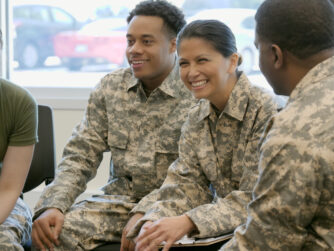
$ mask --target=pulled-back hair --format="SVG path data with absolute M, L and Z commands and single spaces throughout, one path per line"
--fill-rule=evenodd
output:
M 258 9 L 255 17 L 256 21 L 256 31 L 260 38 L 267 40 L 280 46 L 282 50 L 287 50 L 299 58 L 304 59 L 326 49 L 334 47 L 334 5 L 332 0 L 266 0 Z
M 233 54 L 233 53 L 237 53 L 236 40 L 234 35 L 230 28 L 222 22 L 217 20 L 195 20 L 190 23 L 183 28 L 178 35 L 177 40 L 177 48 L 179 49 L 180 44 L 184 39 L 197 38 L 203 39 L 213 46 L 214 49 L 220 53 L 223 57 L 227 58 Z M 242 64 L 241 63 L 241 57 L 239 57 L 238 65 Z
M 154 16 L 162 18 L 164 22 L 164 26 L 168 34 L 171 38 L 175 38 L 182 27 L 186 24 L 185 20 L 184 15 L 180 9 L 164 0 L 148 0 L 138 3 L 133 10 L 129 14 L 127 18 L 127 22 L 130 23 L 130 22 L 134 16 L 140 16 L 138 15 L 147 16 Z

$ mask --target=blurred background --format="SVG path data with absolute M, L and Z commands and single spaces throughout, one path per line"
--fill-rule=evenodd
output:
M 140 1 L 130 0 L 25 0 L 0 0 L 8 2 L 11 20 L 7 20 L 11 35 L 8 39 L 12 53 L 10 58 L 9 75 L 12 80 L 24 86 L 83 87 L 93 87 L 103 75 L 118 67 L 128 66 L 125 55 L 126 41 L 125 35 L 127 27 L 126 18 L 129 11 Z M 257 51 L 254 45 L 255 10 L 263 0 L 173 0 L 170 1 L 182 9 L 186 16 L 187 22 L 197 19 L 217 19 L 226 23 L 233 31 L 236 37 L 238 50 L 243 57 L 243 63 L 240 68 L 250 75 L 255 84 L 270 88 L 266 84 L 259 71 L 257 63 Z

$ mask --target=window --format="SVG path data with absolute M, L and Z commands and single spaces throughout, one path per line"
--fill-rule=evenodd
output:
M 242 25 L 245 29 L 249 29 L 253 31 L 254 31 L 255 27 L 255 19 L 252 17 L 247 17 L 243 20 Z
M 14 15 L 14 19 L 26 19 L 30 18 L 31 14 L 30 16 L 30 9 L 28 8 L 15 8 L 13 11 Z
M 30 11 L 30 16 L 25 20 L 31 19 L 31 21 L 46 23 L 46 24 L 50 22 L 51 20 L 50 15 L 48 11 L 48 8 L 43 6 L 27 6 L 28 11 Z M 21 7 L 21 9 L 24 8 L 26 7 Z M 15 19 L 15 16 L 14 17 Z
M 127 65 L 125 54 L 126 43 L 125 34 L 127 25 L 125 20 L 129 12 L 140 0 L 119 0 L 80 0 L 80 7 L 76 0 L 6 0 L 0 2 L 2 10 L 8 4 L 9 17 L 6 21 L 6 27 L 10 27 L 9 43 L 6 49 L 13 49 L 6 61 L 8 75 L 12 81 L 29 89 L 37 99 L 50 103 L 55 107 L 83 108 L 90 91 L 104 75 L 118 67 Z M 243 56 L 242 70 L 246 71 L 252 82 L 270 89 L 257 66 L 257 51 L 253 44 L 255 23 L 254 19 L 255 9 L 263 0 L 209 0 L 205 1 L 195 0 L 170 0 L 176 5 L 182 8 L 188 21 L 198 18 L 217 18 L 230 26 L 236 36 L 238 50 Z
M 54 22 L 57 23 L 62 24 L 73 25 L 74 23 L 74 19 L 68 14 L 60 9 L 56 8 L 51 8 L 51 12 L 53 19 Z

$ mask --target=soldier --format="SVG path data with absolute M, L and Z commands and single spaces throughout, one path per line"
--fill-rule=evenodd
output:
M 37 113 L 38 113 L 36 100 L 24 89 L 14 84 L 3 79 L 0 79 L 0 173 L 0 237 L 0 251 L 23 251 L 23 245 L 30 240 L 30 236 L 32 224 L 32 216 L 29 208 L 20 197 L 30 166 L 33 154 L 34 146 L 37 141 Z M 2 34 L 0 29 L 0 50 L 2 47 Z
M 128 17 L 127 44 L 126 54 L 131 68 L 117 70 L 105 76 L 91 93 L 84 118 L 75 130 L 64 150 L 63 158 L 59 165 L 55 179 L 45 190 L 35 208 L 35 212 L 32 236 L 34 244 L 38 249 L 65 250 L 90 250 L 108 241 L 122 241 L 122 250 L 130 250 L 134 248 L 133 243 L 125 239 L 128 230 L 142 214 L 131 215 L 131 220 L 129 213 L 142 197 L 161 185 L 166 175 L 168 166 L 178 157 L 178 143 L 181 126 L 184 122 L 189 108 L 195 104 L 195 100 L 183 84 L 179 76 L 178 65 L 176 61 L 176 35 L 185 23 L 184 16 L 179 9 L 165 1 L 159 0 L 149 0 L 140 3 L 131 11 Z M 102 158 L 102 153 L 111 150 L 111 176 L 107 185 L 103 187 L 104 195 L 97 195 L 84 201 L 72 205 L 79 194 L 85 190 L 86 183 L 94 177 Z
M 255 42 L 260 54 L 260 68 L 276 93 L 290 96 L 286 106 L 282 111 L 272 118 L 265 132 L 262 146 L 259 166 L 260 176 L 254 190 L 253 201 L 249 204 L 247 223 L 237 228 L 232 239 L 220 250 L 333 250 L 334 246 L 334 98 L 334 6 L 331 0 L 267 0 L 259 8 L 256 15 L 256 38 Z
M 246 206 L 251 199 L 251 192 L 258 176 L 258 145 L 260 137 L 268 120 L 275 113 L 277 108 L 271 96 L 251 84 L 244 73 L 240 72 L 237 68 L 241 61 L 237 52 L 235 38 L 229 27 L 219 21 L 213 20 L 198 20 L 187 25 L 178 35 L 177 46 L 181 78 L 184 83 L 200 101 L 190 112 L 182 130 L 179 148 L 179 157 L 170 167 L 165 181 L 161 188 L 145 197 L 131 212 L 146 212 L 145 216 L 137 224 L 129 236 L 133 237 L 138 232 L 138 228 L 145 222 L 137 239 L 136 250 L 155 250 L 162 241 L 166 241 L 164 251 L 169 249 L 172 244 L 186 234 L 195 237 L 212 237 L 233 231 L 239 225 L 247 219 Z

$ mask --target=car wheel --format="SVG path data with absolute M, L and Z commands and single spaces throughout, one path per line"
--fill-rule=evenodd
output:
M 249 48 L 244 48 L 241 53 L 242 57 L 242 63 L 239 68 L 241 70 L 246 74 L 250 74 L 248 73 L 252 72 L 254 65 L 254 55 L 253 51 Z
M 26 68 L 28 69 L 35 68 L 40 65 L 41 65 L 42 61 L 40 54 L 36 45 L 32 43 L 27 43 L 24 47 L 20 56 L 19 60 L 19 64 L 21 68 Z

